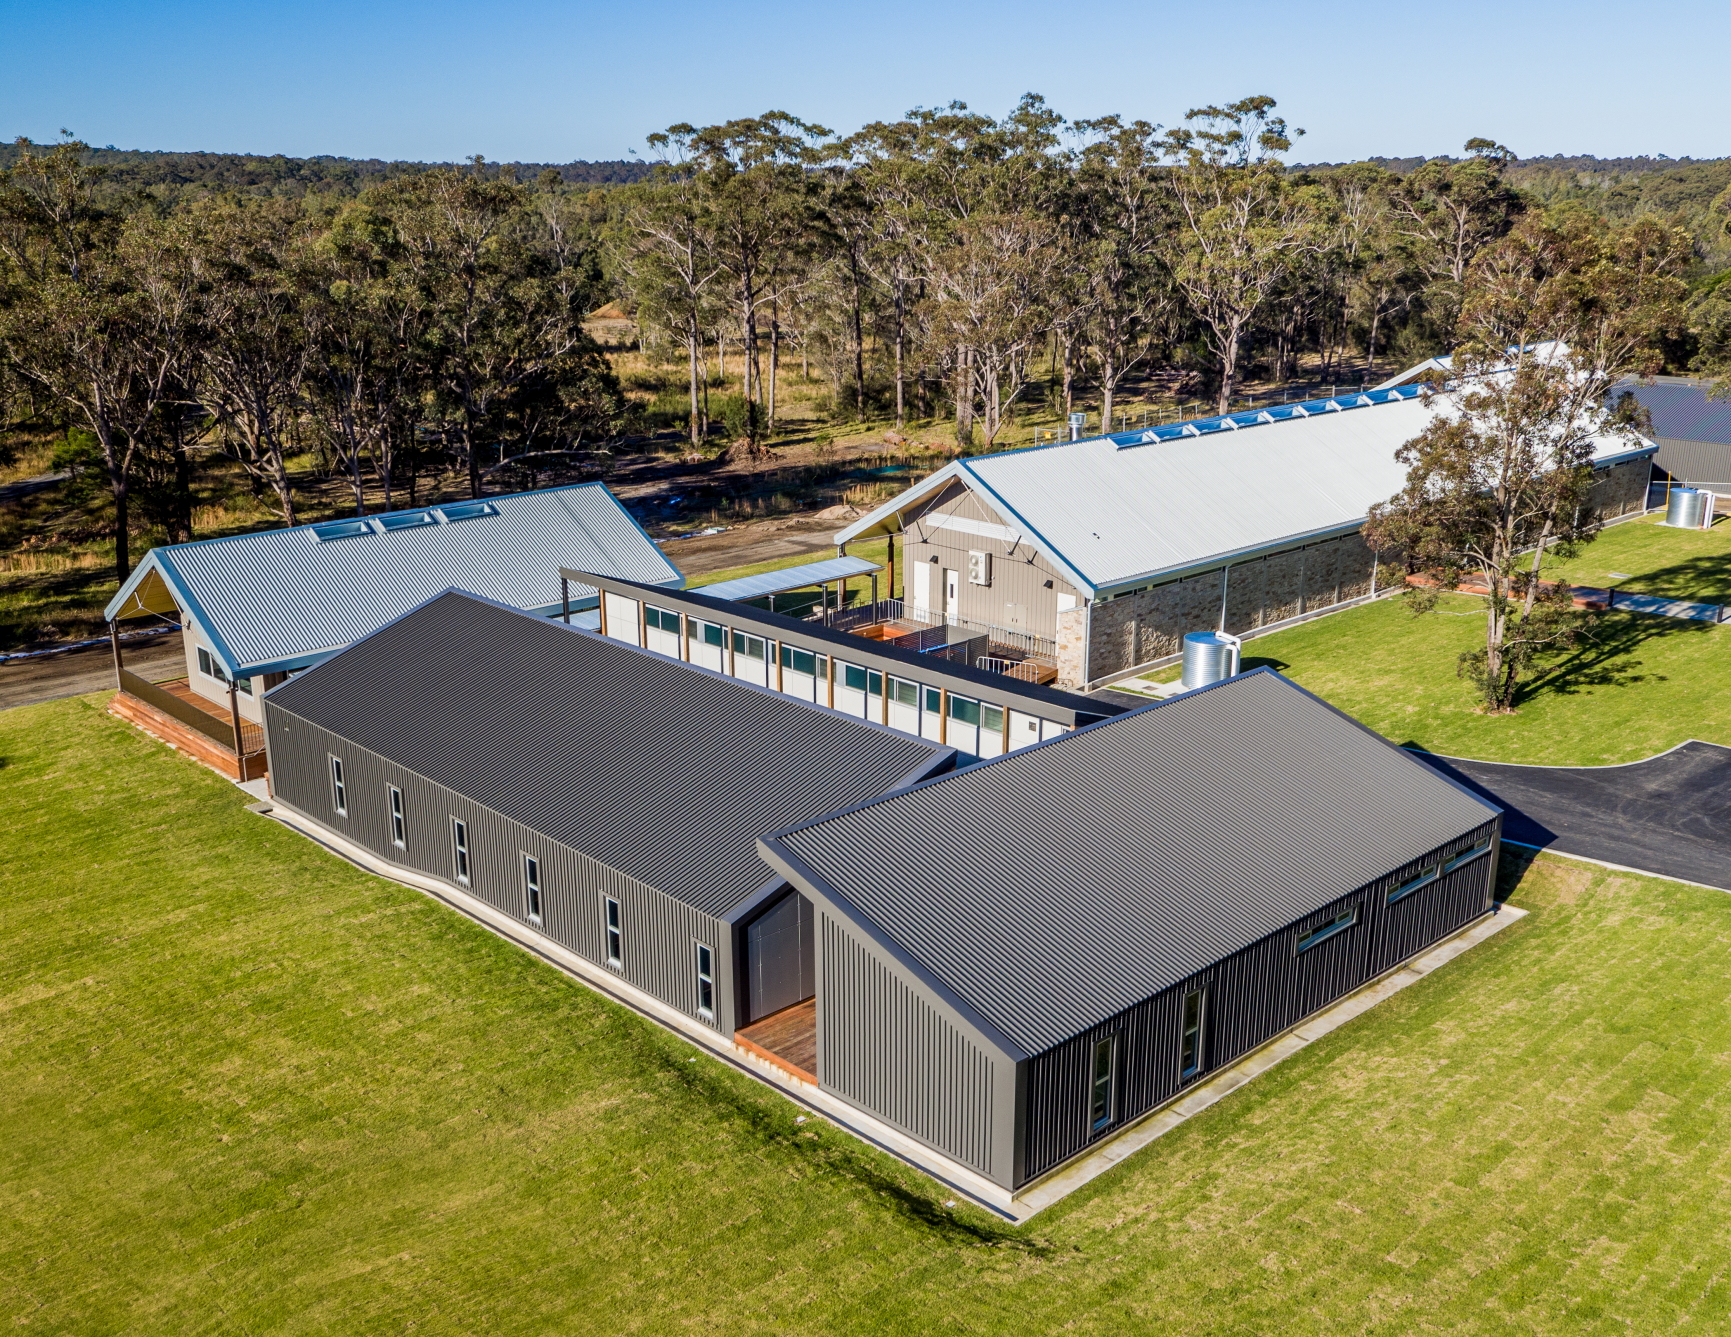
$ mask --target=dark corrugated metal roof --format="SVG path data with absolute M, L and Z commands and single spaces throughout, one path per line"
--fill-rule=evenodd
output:
M 790 852 L 982 1017 L 1031 1053 L 1043 1051 L 1491 819 L 1497 811 L 1269 669 L 1116 718 L 765 840 L 767 850 Z
M 711 914 L 723 912 L 770 876 L 756 849 L 758 835 L 875 797 L 951 754 L 949 749 L 454 591 L 434 600 L 269 694 L 266 701 Z
M 1633 392 L 1637 400 L 1652 413 L 1653 437 L 1679 440 L 1731 444 L 1731 400 L 1709 398 L 1704 383 L 1667 379 L 1654 384 L 1628 383 L 1619 387 Z
M 824 625 L 709 596 L 698 590 L 669 590 L 626 579 L 564 568 L 561 574 L 569 580 L 587 582 L 634 599 L 644 599 L 659 607 L 689 611 L 694 616 L 836 656 L 845 661 L 894 674 L 903 673 L 934 685 L 948 682 L 950 689 L 1067 724 L 1087 724 L 1122 712 L 1124 708 L 1112 702 L 1026 682 L 955 661 L 904 650 Z

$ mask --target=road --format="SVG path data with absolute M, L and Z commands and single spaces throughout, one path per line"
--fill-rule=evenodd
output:
M 114 687 L 114 678 L 111 647 L 105 644 L 37 659 L 0 664 L 0 710 Z M 150 641 L 127 646 L 122 650 L 127 668 L 147 678 L 164 679 L 184 674 L 184 652 L 179 631 Z
M 1661 874 L 1731 891 L 1731 748 L 1693 740 L 1652 758 L 1621 766 L 1575 768 L 1522 766 L 1416 754 L 1419 758 L 1508 810 L 1503 833 L 1510 841 Z

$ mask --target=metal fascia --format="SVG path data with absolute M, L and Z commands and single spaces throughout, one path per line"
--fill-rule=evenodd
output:
M 835 534 L 832 539 L 838 545 L 850 542 L 867 530 L 876 526 L 920 499 L 944 481 L 956 476 L 960 461 L 953 461 Z
M 956 461 L 957 465 L 966 473 L 967 478 L 985 494 L 1002 515 L 1013 517 L 1021 526 L 1025 535 L 1030 537 L 1033 544 L 1068 575 L 1079 590 L 1086 592 L 1091 598 L 1099 593 L 1099 587 L 1083 575 L 1023 515 L 1012 506 L 964 461 Z

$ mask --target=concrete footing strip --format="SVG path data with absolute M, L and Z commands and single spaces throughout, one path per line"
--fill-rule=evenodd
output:
M 763 1058 L 715 1030 L 678 1011 L 452 885 L 402 869 L 345 840 L 275 800 L 249 804 L 249 810 L 279 822 L 363 870 L 428 895 L 587 986 L 649 1018 L 878 1149 L 896 1157 L 961 1196 L 1011 1222 L 1021 1224 L 1278 1063 L 1436 969 L 1528 912 L 1506 906 L 1428 949 L 1423 955 L 1370 983 L 1276 1037 L 1193 1089 L 1144 1115 L 1084 1155 L 1014 1194 Z

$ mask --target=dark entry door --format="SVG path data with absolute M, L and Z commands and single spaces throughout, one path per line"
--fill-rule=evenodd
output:
M 796 892 L 785 897 L 746 927 L 746 944 L 749 1020 L 755 1021 L 815 995 L 813 908 L 810 902 Z

